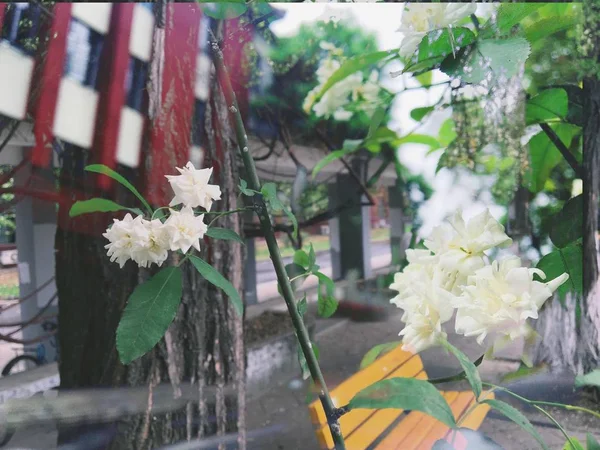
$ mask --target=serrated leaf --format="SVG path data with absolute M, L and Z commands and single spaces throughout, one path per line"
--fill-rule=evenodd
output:
M 278 212 L 281 208 L 281 203 L 277 196 L 277 191 L 275 183 L 269 182 L 264 184 L 261 188 L 261 193 L 267 202 L 270 203 L 272 208 Z
M 231 301 L 237 313 L 242 317 L 244 306 L 239 294 L 232 284 L 226 279 L 213 267 L 205 261 L 198 257 L 191 254 L 190 260 L 202 277 L 215 286 L 224 291 Z
M 390 378 L 377 382 L 362 390 L 353 397 L 349 404 L 350 409 L 364 408 L 369 409 L 379 409 L 390 408 L 414 411 L 420 411 L 433 417 L 451 428 L 456 428 L 456 423 L 448 403 L 434 385 L 426 381 L 413 378 L 401 378 Z
M 500 5 L 497 15 L 495 24 L 491 24 L 491 30 L 487 28 L 481 32 L 485 37 L 489 37 L 496 32 L 504 33 L 508 31 L 523 19 L 539 9 L 541 5 L 522 3 L 512 3 L 510 4 Z
M 235 241 L 245 246 L 244 240 L 234 231 L 230 229 L 215 227 L 211 227 L 205 232 L 206 236 L 216 239 Z
M 569 279 L 557 289 L 558 294 L 562 299 L 569 292 L 573 292 L 581 294 L 583 291 L 583 263 L 582 265 L 583 256 L 582 241 L 578 240 L 561 249 L 557 249 L 541 258 L 536 267 L 543 271 L 547 277 L 544 281 L 546 282 L 555 278 L 566 272 L 569 274 Z
M 341 65 L 330 77 L 324 84 L 322 88 L 316 97 L 314 101 L 316 104 L 324 94 L 335 84 L 356 72 L 361 71 L 383 60 L 397 57 L 397 55 L 388 51 L 376 51 L 378 52 L 369 53 L 356 56 L 349 58 L 341 64 Z
M 479 399 L 482 389 L 482 382 L 476 366 L 462 351 L 452 345 L 447 341 L 442 341 L 442 346 L 452 353 L 458 360 L 473 391 L 476 399 Z
M 253 196 L 255 195 L 255 191 L 251 189 L 248 189 L 248 185 L 246 181 L 247 180 L 241 179 L 239 188 L 242 193 L 243 194 L 247 196 Z
M 583 207 L 584 209 L 583 195 L 578 195 L 567 202 L 559 213 L 553 216 L 552 221 L 553 225 L 549 234 L 550 238 L 555 246 L 559 248 L 564 248 L 569 244 L 583 237 Z
M 69 217 L 75 217 L 84 214 L 99 212 L 113 212 L 121 210 L 128 210 L 140 215 L 143 215 L 142 210 L 129 208 L 118 204 L 110 200 L 99 198 L 93 198 L 91 199 L 82 201 L 78 201 L 73 204 L 69 212 Z
M 549 17 L 537 20 L 525 28 L 525 36 L 529 42 L 533 44 L 537 41 L 560 31 L 568 29 L 580 22 L 581 18 L 579 15 L 572 14 L 570 15 L 561 15 L 561 17 Z
M 108 176 L 121 184 L 133 193 L 142 203 L 146 209 L 150 212 L 152 212 L 152 209 L 149 204 L 134 186 L 122 176 L 113 170 L 106 166 L 102 164 L 94 164 L 86 166 L 84 170 L 91 172 L 96 173 L 102 174 Z
M 410 63 L 403 69 L 403 73 L 411 72 L 414 73 L 419 73 L 431 70 L 438 67 L 448 55 L 453 55 L 462 48 L 474 42 L 476 38 L 472 31 L 464 27 L 457 27 L 451 29 L 447 28 L 430 31 L 424 36 L 419 45 L 418 49 Z
M 480 40 L 458 58 L 446 58 L 439 68 L 447 75 L 460 78 L 461 82 L 477 84 L 486 79 L 489 74 L 496 79 L 501 76 L 509 78 L 515 75 L 521 66 L 527 59 L 530 53 L 530 45 L 526 39 L 519 37 L 513 37 L 500 40 L 490 39 Z
M 375 361 L 379 357 L 389 352 L 397 347 L 403 343 L 400 341 L 394 341 L 377 345 L 372 348 L 366 353 L 361 361 L 359 366 L 361 370 L 367 367 Z
M 546 89 L 526 102 L 526 125 L 555 120 L 564 120 L 568 113 L 568 99 L 567 92 L 561 88 Z
M 317 313 L 320 317 L 327 318 L 331 317 L 336 311 L 338 306 L 338 302 L 333 297 L 326 295 L 319 295 L 317 303 Z
M 522 428 L 537 440 L 544 450 L 549 450 L 548 447 L 541 436 L 526 417 L 519 411 L 507 403 L 500 400 L 492 399 L 487 399 L 482 401 L 482 403 L 486 403 L 491 407 L 504 415 Z
M 122 363 L 127 364 L 142 356 L 153 348 L 162 338 L 175 317 L 181 300 L 182 290 L 182 277 L 181 270 L 177 267 L 165 267 L 147 281 L 137 286 L 129 298 L 116 332 L 116 346 Z
M 575 387 L 578 388 L 585 386 L 589 386 L 600 387 L 600 368 L 583 375 L 577 375 L 575 379 Z

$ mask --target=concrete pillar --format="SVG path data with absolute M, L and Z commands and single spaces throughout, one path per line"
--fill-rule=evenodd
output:
M 246 244 L 246 259 L 244 271 L 244 298 L 246 305 L 258 304 L 257 291 L 257 276 L 256 263 L 255 238 L 250 238 L 245 240 Z
M 56 228 L 56 204 L 39 200 L 26 196 L 16 205 L 16 239 L 18 255 L 18 264 L 20 288 L 20 298 L 28 297 L 21 305 L 21 321 L 26 322 L 35 316 L 51 301 L 51 306 L 46 309 L 42 316 L 55 315 L 58 311 L 58 302 L 56 297 L 51 300 L 56 292 L 56 286 L 54 281 L 55 269 L 54 247 Z M 48 362 L 56 361 L 56 336 L 43 342 L 32 344 L 26 344 L 25 347 L 42 349 Z M 21 333 L 24 340 L 30 340 L 49 333 L 43 329 L 42 322 L 26 326 Z M 24 185 L 30 174 L 29 170 L 26 166 L 15 175 L 15 184 Z M 50 322 L 57 323 L 57 318 L 53 317 Z M 43 284 L 47 285 L 40 289 Z
M 367 278 L 371 276 L 370 220 L 370 206 L 361 206 L 361 203 L 367 203 L 367 198 L 361 194 L 356 182 L 350 175 L 346 174 L 337 175 L 335 183 L 329 185 L 330 208 L 342 207 L 341 213 L 329 221 L 331 253 L 332 279 L 345 279 L 350 271 L 357 271 L 360 278 Z M 353 169 L 363 179 L 367 168 L 365 160 L 357 156 L 353 161 Z
M 389 187 L 388 190 L 389 215 L 390 233 L 390 240 L 392 259 L 392 265 L 399 265 L 405 257 L 406 243 L 405 234 L 406 218 L 404 213 L 405 203 L 405 198 L 404 187 L 401 182 L 397 179 L 395 186 Z

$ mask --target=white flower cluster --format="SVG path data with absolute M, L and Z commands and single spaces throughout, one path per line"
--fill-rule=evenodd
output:
M 413 55 L 425 35 L 431 31 L 448 27 L 454 25 L 475 12 L 477 8 L 477 3 L 452 3 L 444 4 L 440 3 L 434 4 L 409 4 L 402 15 L 401 22 L 401 27 L 397 30 L 403 33 L 404 37 L 399 52 L 402 57 L 409 57 Z
M 369 77 L 365 80 L 362 73 L 356 72 L 339 81 L 326 91 L 319 101 L 315 103 L 317 96 L 331 76 L 341 67 L 341 62 L 332 56 L 341 54 L 340 50 L 330 43 L 323 42 L 320 47 L 330 52 L 328 58 L 322 60 L 316 73 L 318 85 L 309 92 L 302 107 L 308 114 L 312 109 L 317 117 L 328 118 L 332 116 L 336 121 L 346 121 L 350 119 L 354 112 L 345 108 L 352 103 L 361 101 L 359 109 L 368 114 L 373 113 L 377 106 L 380 89 L 378 82 L 378 75 L 377 71 L 372 71 Z
M 221 192 L 219 186 L 208 184 L 213 168 L 197 169 L 189 161 L 183 169 L 177 168 L 181 175 L 174 176 L 166 176 L 175 194 L 169 206 L 184 205 L 179 211 L 169 208 L 169 216 L 164 222 L 159 219 L 145 219 L 141 214 L 134 218 L 128 213 L 122 220 L 116 219 L 103 235 L 110 242 L 105 247 L 112 263 L 116 261 L 122 268 L 130 258 L 141 267 L 147 267 L 154 263 L 160 266 L 167 258 L 169 250 L 174 251 L 188 252 L 191 247 L 200 250 L 200 242 L 207 230 L 207 226 L 204 222 L 204 214 L 196 215 L 193 208 L 200 207 L 210 212 L 213 201 L 221 199 Z
M 526 333 L 528 318 L 537 318 L 540 307 L 569 276 L 565 273 L 547 283 L 532 280 L 535 273 L 542 279 L 547 278 L 541 270 L 523 267 L 519 258 L 512 257 L 489 264 L 485 252 L 493 248 L 510 245 L 512 241 L 505 233 L 503 227 L 486 210 L 465 223 L 460 211 L 456 212 L 451 221 L 434 229 L 429 239 L 424 242 L 427 249 L 407 250 L 408 264 L 402 272 L 396 274 L 390 288 L 399 292 L 390 302 L 404 310 L 402 320 L 406 326 L 400 333 L 403 337 L 403 348 L 413 352 L 418 352 L 435 345 L 447 337 L 441 326 L 450 320 L 456 311 L 455 331 L 467 337 L 475 337 L 480 345 L 487 336 L 504 340 L 512 340 Z

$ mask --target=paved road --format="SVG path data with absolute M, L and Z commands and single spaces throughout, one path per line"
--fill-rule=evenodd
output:
M 276 280 L 276 275 L 273 268 L 271 259 L 261 261 L 257 262 L 257 284 L 263 283 Z M 384 255 L 390 253 L 390 246 L 389 242 L 385 241 L 383 242 L 373 242 L 371 245 L 371 256 L 374 257 Z M 317 259 L 317 262 L 321 268 L 331 267 L 331 255 L 329 251 L 319 252 Z M 292 257 L 283 258 L 285 264 L 288 264 L 292 262 Z

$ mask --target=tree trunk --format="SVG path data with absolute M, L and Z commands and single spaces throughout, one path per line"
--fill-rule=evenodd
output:
M 600 83 L 597 64 L 593 73 L 587 75 L 583 82 L 583 96 L 584 100 L 583 117 L 584 121 L 583 136 L 583 170 L 584 227 L 583 232 L 583 296 L 569 295 L 564 309 L 556 299 L 548 301 L 537 325 L 537 329 L 542 338 L 536 357 L 538 362 L 547 362 L 554 371 L 565 370 L 576 373 L 586 373 L 597 368 L 600 361 L 600 290 L 598 274 L 598 214 L 600 182 Z M 599 23 L 600 7 L 595 0 L 584 1 L 584 14 L 587 31 L 584 45 L 587 61 L 600 61 L 600 28 Z M 576 315 L 578 302 L 581 310 L 580 320 L 577 324 Z
M 59 228 L 56 237 L 56 281 L 59 299 L 59 331 L 61 389 L 92 387 L 149 386 L 146 407 L 137 414 L 107 425 L 84 425 L 59 430 L 59 444 L 85 439 L 87 449 L 150 449 L 164 444 L 216 434 L 221 435 L 244 427 L 244 375 L 243 321 L 234 311 L 221 291 L 206 283 L 189 263 L 184 264 L 183 298 L 177 316 L 166 335 L 152 351 L 128 366 L 123 366 L 119 361 L 115 346 L 115 332 L 127 299 L 137 284 L 151 274 L 129 262 L 121 269 L 106 256 L 105 239 L 98 235 L 85 235 Z M 214 117 L 207 121 L 209 164 L 214 166 L 222 192 L 222 200 L 215 204 L 215 210 L 236 209 L 236 187 L 239 183 L 238 169 L 231 151 L 214 147 L 221 142 L 228 143 L 229 139 L 212 135 L 218 129 L 224 136 L 228 128 L 214 126 Z M 240 244 L 221 241 L 213 241 L 203 249 L 203 256 L 235 286 L 242 293 L 242 252 Z M 179 394 L 182 383 L 191 383 L 197 393 L 195 401 L 184 404 L 178 401 L 176 408 L 166 413 L 152 412 L 153 390 L 161 383 L 171 383 L 175 399 Z M 219 225 L 241 232 L 241 215 L 220 218 Z M 215 101 L 212 114 L 220 121 L 227 118 L 223 103 Z M 70 167 L 64 167 L 62 189 L 71 188 Z M 121 190 L 116 201 L 130 206 L 136 202 Z M 105 216 L 97 215 L 97 229 L 105 227 Z M 244 434 L 239 433 L 240 448 L 244 448 Z M 89 441 L 91 432 L 97 433 L 94 442 Z

